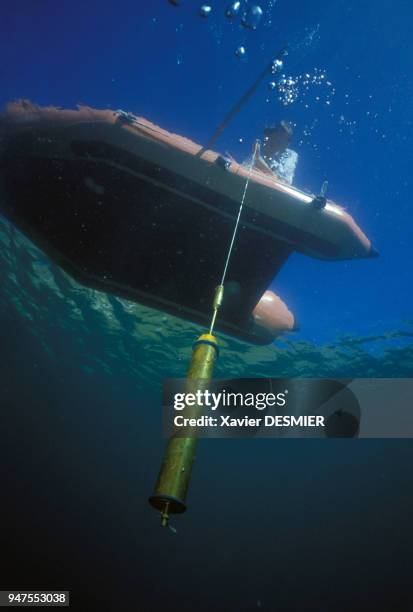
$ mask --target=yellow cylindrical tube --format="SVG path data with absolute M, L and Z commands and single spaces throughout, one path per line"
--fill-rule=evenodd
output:
M 149 500 L 152 506 L 161 511 L 161 524 L 165 527 L 168 523 L 169 513 L 180 513 L 185 512 L 186 508 L 185 502 L 195 455 L 197 441 L 196 437 L 172 437 L 168 442 L 154 492 Z M 217 339 L 211 334 L 202 334 L 194 344 L 193 352 L 187 375 L 185 393 L 194 393 L 198 390 L 206 389 L 212 377 L 213 370 L 218 351 Z M 191 408 L 191 416 L 197 416 L 202 408 L 196 405 Z

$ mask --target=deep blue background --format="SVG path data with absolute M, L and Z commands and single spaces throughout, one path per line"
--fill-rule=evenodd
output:
M 113 329 L 88 292 L 70 286 L 60 271 L 52 269 L 55 285 L 35 284 L 34 271 L 50 268 L 2 226 L 1 309 L 1 395 L 2 541 L 0 586 L 72 588 L 75 609 L 155 611 L 342 610 L 411 611 L 412 495 L 411 487 L 412 443 L 408 441 L 207 441 L 200 447 L 190 494 L 188 514 L 174 521 L 179 533 L 157 529 L 158 517 L 147 504 L 161 456 L 159 388 L 163 375 L 183 375 L 190 352 L 191 331 L 174 350 L 167 324 L 137 338 L 131 333 L 137 323 L 146 332 L 145 322 L 117 307 Z M 182 0 L 179 9 L 162 0 L 147 2 L 62 2 L 35 0 L 2 6 L 0 25 L 0 104 L 23 96 L 39 103 L 72 106 L 79 102 L 95 106 L 127 109 L 202 143 L 279 47 L 291 43 L 285 73 L 295 75 L 324 68 L 337 93 L 328 107 L 324 88 L 310 90 L 308 98 L 284 109 L 264 85 L 224 134 L 217 148 L 243 159 L 264 126 L 285 118 L 297 123 L 294 145 L 300 155 L 296 183 L 315 192 L 327 177 L 332 198 L 345 206 L 382 253 L 379 260 L 325 263 L 294 255 L 275 282 L 276 289 L 298 315 L 305 337 L 318 342 L 349 333 L 352 341 L 327 351 L 293 343 L 286 358 L 282 348 L 256 365 L 247 351 L 238 358 L 226 348 L 217 367 L 222 375 L 255 373 L 273 375 L 282 367 L 306 375 L 310 372 L 387 376 L 412 375 L 411 349 L 372 358 L 359 349 L 356 339 L 376 331 L 397 332 L 412 315 L 411 258 L 412 70 L 411 3 L 406 1 L 292 2 L 261 3 L 267 14 L 259 29 L 252 33 L 224 20 L 224 3 L 217 2 L 208 21 L 198 17 L 199 2 Z M 233 50 L 242 43 L 247 49 L 246 60 L 237 60 Z M 83 318 L 73 316 L 76 306 Z

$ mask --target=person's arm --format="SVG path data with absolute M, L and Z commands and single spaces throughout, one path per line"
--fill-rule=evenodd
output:
M 259 142 L 257 141 L 253 146 L 253 156 L 255 150 L 255 156 L 254 169 L 258 170 L 266 174 L 268 174 L 273 175 L 274 173 L 265 161 L 261 155 Z
M 274 176 L 274 173 L 265 161 L 260 154 L 258 154 L 255 159 L 255 161 L 254 168 L 266 174 L 268 174 Z

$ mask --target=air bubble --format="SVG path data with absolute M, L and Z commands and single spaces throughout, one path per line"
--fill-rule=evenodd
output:
M 235 55 L 238 57 L 244 57 L 246 53 L 246 50 L 244 46 L 239 46 L 235 51 Z
M 247 28 L 254 30 L 257 29 L 263 15 L 263 12 L 260 6 L 254 5 L 249 8 L 242 14 L 241 21 L 242 25 Z
M 228 19 L 232 19 L 236 17 L 238 14 L 240 9 L 241 3 L 240 1 L 238 1 L 231 3 L 226 9 L 225 14 Z
M 282 70 L 283 66 L 283 64 L 282 60 L 278 59 L 275 59 L 272 64 L 271 70 L 272 74 L 274 74 L 279 71 Z
M 203 4 L 200 9 L 200 13 L 201 17 L 206 18 L 208 17 L 211 12 L 212 8 L 210 5 L 209 5 Z

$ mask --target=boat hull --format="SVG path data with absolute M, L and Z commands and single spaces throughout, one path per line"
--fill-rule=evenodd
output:
M 193 321 L 205 326 L 210 320 L 212 298 L 222 270 L 234 225 L 235 208 L 230 215 L 216 213 L 208 207 L 195 206 L 193 200 L 149 180 L 146 171 L 136 172 L 85 156 L 58 159 L 38 154 L 30 156 L 27 138 L 24 143 L 15 143 L 15 147 L 2 157 L 3 188 L 2 211 L 36 244 L 71 275 L 85 285 L 112 293 Z M 226 296 L 218 326 L 223 331 L 247 341 L 265 344 L 272 341 L 274 335 L 255 323 L 252 314 L 254 308 L 291 251 L 288 245 L 275 241 L 271 236 L 249 230 L 241 225 L 233 257 L 228 270 Z
M 200 157 L 201 147 L 183 137 L 169 133 L 144 119 L 83 107 L 76 110 L 62 110 L 51 107 L 42 108 L 25 101 L 19 101 L 8 106 L 0 121 L 0 187 L 2 191 L 0 210 L 54 260 L 79 281 L 91 287 L 110 292 L 207 326 L 211 316 L 211 304 L 215 288 L 220 279 L 245 186 L 249 182 L 240 225 L 226 280 L 225 300 L 218 320 L 220 330 L 250 342 L 269 344 L 279 331 L 292 328 L 293 317 L 284 304 L 265 292 L 291 253 L 297 251 L 322 259 L 351 259 L 371 256 L 371 244 L 352 218 L 341 208 L 330 202 L 321 210 L 312 204 L 312 197 L 276 179 L 233 162 L 229 165 L 216 153 L 208 150 Z

